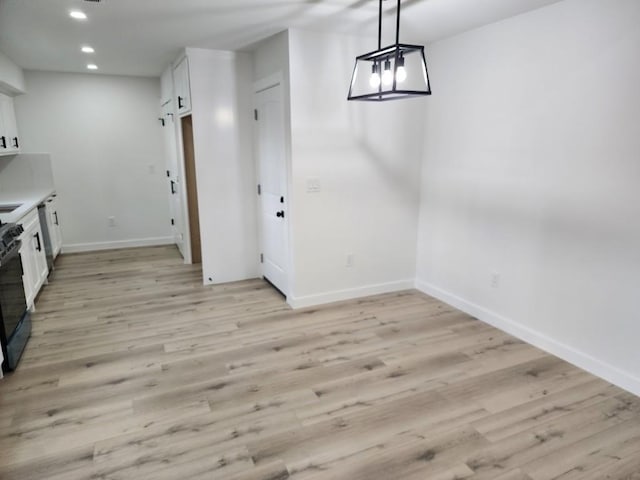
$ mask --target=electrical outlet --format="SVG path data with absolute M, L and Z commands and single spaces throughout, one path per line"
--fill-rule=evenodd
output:
M 116 221 L 114 216 L 110 216 L 109 218 L 108 216 L 108 225 L 111 227 L 115 227 L 116 225 Z
M 348 253 L 346 256 L 346 262 L 345 264 L 347 268 L 351 268 L 354 267 L 354 254 L 352 253 Z
M 497 272 L 492 272 L 490 276 L 490 284 L 492 288 L 499 288 L 500 282 L 500 274 Z

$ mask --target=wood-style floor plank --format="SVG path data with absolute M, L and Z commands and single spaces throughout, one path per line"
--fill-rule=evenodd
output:
M 0 479 L 5 480 L 187 479 L 264 480 L 551 480 L 640 479 L 640 399 L 427 296 L 411 290 L 293 311 L 268 284 L 260 279 L 203 287 L 199 267 L 184 265 L 174 247 L 154 247 L 61 256 L 56 265 L 55 276 L 37 299 L 33 333 L 18 369 L 0 383 Z

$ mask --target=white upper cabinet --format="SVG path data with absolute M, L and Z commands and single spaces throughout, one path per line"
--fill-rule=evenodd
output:
M 173 70 L 174 91 L 175 99 L 175 109 L 180 116 L 191 111 L 191 105 L 190 82 L 189 73 L 188 58 L 185 56 L 177 63 Z
M 0 155 L 15 154 L 20 152 L 20 141 L 18 133 L 17 125 L 14 106 L 14 102 L 13 98 L 4 94 L 0 94 Z
M 174 90 L 173 75 L 173 69 L 170 65 L 162 74 L 160 79 L 161 89 L 161 105 L 165 106 L 163 105 L 170 103 L 173 99 Z

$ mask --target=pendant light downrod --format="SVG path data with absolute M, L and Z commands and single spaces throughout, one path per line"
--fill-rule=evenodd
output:
M 378 49 L 379 51 L 382 47 L 381 43 L 382 33 L 382 0 L 379 0 L 379 5 L 378 26 Z
M 400 44 L 399 43 L 400 22 L 400 20 L 401 0 L 397 0 L 397 5 L 396 26 L 396 45 Z M 379 45 L 379 49 L 381 48 Z

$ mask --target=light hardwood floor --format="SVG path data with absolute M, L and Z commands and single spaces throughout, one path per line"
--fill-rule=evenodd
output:
M 260 279 L 211 287 L 201 286 L 199 268 L 183 265 L 174 248 L 159 247 L 64 256 L 58 260 L 55 278 L 38 299 L 33 334 L 17 372 L 0 383 L 0 479 L 5 480 L 143 479 L 310 480 L 441 480 L 640 479 L 640 399 L 420 293 L 407 291 L 297 311 L 290 310 L 279 295 Z

